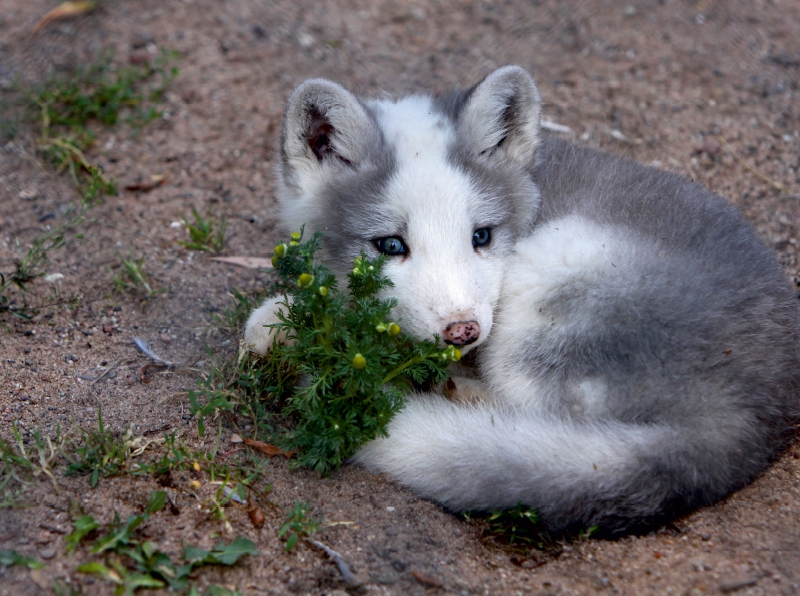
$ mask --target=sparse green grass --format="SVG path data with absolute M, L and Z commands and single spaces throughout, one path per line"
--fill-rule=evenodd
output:
M 153 63 L 114 69 L 110 54 L 88 67 L 79 69 L 68 79 L 50 81 L 40 89 L 23 91 L 39 120 L 41 135 L 38 144 L 46 161 L 56 167 L 57 171 L 68 171 L 82 195 L 81 205 L 70 211 L 62 223 L 34 239 L 24 256 L 15 262 L 13 272 L 0 272 L 0 313 L 9 312 L 28 318 L 31 313 L 26 302 L 18 306 L 11 297 L 11 290 L 17 288 L 24 297 L 27 284 L 41 275 L 48 253 L 62 247 L 67 233 L 85 222 L 86 212 L 106 194 L 116 194 L 115 183 L 106 177 L 101 167 L 91 163 L 86 154 L 96 139 L 95 125 L 113 126 L 123 117 L 135 131 L 162 114 L 156 107 L 167 87 L 178 74 L 177 68 L 169 65 L 177 56 L 176 52 L 165 50 Z M 125 290 L 143 291 L 147 298 L 154 293 L 146 277 L 139 275 L 143 263 L 131 260 L 125 264 L 128 276 L 119 279 L 119 285 Z M 18 134 L 19 126 L 7 101 L 0 100 L 0 142 L 7 142 Z M 211 247 L 218 241 L 220 246 L 225 233 L 222 228 L 222 235 L 210 237 Z
M 144 256 L 137 260 L 132 254 L 126 258 L 121 256 L 121 270 L 120 274 L 112 276 L 112 281 L 117 291 L 121 294 L 129 293 L 139 297 L 146 301 L 155 295 L 166 291 L 167 290 L 155 288 L 151 280 L 144 267 Z
M 21 555 L 15 551 L 11 550 L 6 551 L 0 551 L 0 567 L 5 567 L 15 565 L 23 566 L 32 569 L 38 569 L 44 567 L 44 564 L 34 558 Z
M 286 539 L 285 549 L 287 552 L 292 550 L 296 545 L 301 536 L 309 536 L 318 530 L 322 521 L 309 517 L 309 504 L 298 500 L 288 514 L 286 523 L 284 523 L 279 532 L 278 536 Z
M 141 588 L 157 588 L 168 587 L 172 591 L 183 592 L 190 589 L 189 574 L 198 567 L 210 564 L 232 566 L 243 556 L 257 554 L 255 546 L 248 538 L 238 538 L 228 544 L 219 543 L 211 550 L 184 546 L 182 564 L 175 564 L 166 553 L 159 550 L 156 544 L 144 538 L 138 530 L 140 526 L 164 507 L 167 494 L 163 491 L 154 491 L 143 513 L 129 516 L 123 524 L 117 515 L 108 532 L 100 536 L 90 548 L 90 552 L 102 556 L 102 560 L 85 563 L 77 568 L 79 572 L 95 574 L 116 585 L 115 594 L 128 596 Z M 100 527 L 92 516 L 85 516 L 76 522 L 74 532 L 67 537 L 67 542 L 74 547 L 85 537 Z
M 48 254 L 64 246 L 68 234 L 86 221 L 86 214 L 93 205 L 91 201 L 84 199 L 78 208 L 70 206 L 63 222 L 42 235 L 35 238 L 22 258 L 14 262 L 14 270 L 6 274 L 0 273 L 0 312 L 11 312 L 18 316 L 25 318 L 30 317 L 31 312 L 26 303 L 19 305 L 14 304 L 10 296 L 13 288 L 17 288 L 23 297 L 28 292 L 27 284 L 43 274 L 43 267 L 48 261 Z M 83 235 L 75 232 L 74 238 L 82 239 Z
M 168 66 L 178 55 L 166 49 L 153 63 L 113 69 L 111 55 L 107 55 L 96 63 L 80 69 L 66 80 L 52 80 L 41 89 L 27 93 L 30 103 L 38 108 L 41 127 L 41 138 L 39 144 L 47 161 L 55 165 L 59 171 L 68 170 L 73 180 L 84 194 L 94 198 L 100 193 L 115 194 L 114 183 L 104 177 L 102 169 L 91 164 L 85 154 L 97 137 L 91 123 L 107 126 L 115 126 L 122 115 L 126 115 L 125 120 L 136 130 L 162 115 L 155 104 L 161 100 L 167 87 L 178 74 L 177 68 Z
M 63 455 L 69 462 L 66 472 L 67 477 L 74 474 L 90 474 L 90 485 L 93 489 L 97 484 L 101 473 L 105 478 L 122 474 L 126 469 L 128 460 L 137 445 L 130 428 L 121 435 L 114 434 L 105 426 L 102 417 L 101 407 L 98 411 L 98 427 L 94 429 L 78 428 L 80 435 L 79 440 L 72 442 L 70 453 L 62 451 Z
M 218 220 L 209 213 L 204 217 L 200 215 L 196 209 L 192 207 L 193 222 L 190 222 L 185 216 L 183 219 L 190 237 L 190 241 L 179 241 L 180 244 L 191 250 L 220 252 L 223 246 L 225 234 L 227 226 L 227 221 L 225 216 Z

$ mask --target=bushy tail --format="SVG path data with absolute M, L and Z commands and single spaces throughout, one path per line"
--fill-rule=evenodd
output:
M 353 459 L 374 472 L 385 472 L 424 497 L 431 498 L 454 510 L 489 510 L 514 507 L 519 503 L 535 508 L 550 531 L 588 528 L 595 525 L 612 532 L 645 524 L 715 500 L 752 479 L 766 463 L 762 447 L 747 453 L 747 443 L 762 444 L 752 432 L 752 422 L 732 419 L 730 412 L 706 423 L 709 428 L 689 427 L 611 422 L 579 423 L 522 411 L 459 405 L 432 394 L 413 398 L 389 425 L 389 437 L 369 442 Z

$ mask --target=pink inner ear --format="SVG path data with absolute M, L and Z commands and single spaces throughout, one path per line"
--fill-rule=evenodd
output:
M 326 117 L 315 110 L 310 113 L 311 122 L 308 130 L 307 141 L 318 160 L 321 164 L 326 154 L 333 153 L 333 148 L 330 143 L 331 137 L 335 130 L 332 124 L 328 121 Z

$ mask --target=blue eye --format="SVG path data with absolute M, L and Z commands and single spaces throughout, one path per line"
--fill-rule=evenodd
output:
M 387 237 L 375 240 L 376 247 L 384 254 L 391 256 L 403 255 L 407 253 L 407 248 L 401 238 L 397 237 Z
M 474 231 L 472 239 L 472 243 L 475 248 L 484 246 L 488 244 L 491 240 L 491 233 L 489 228 L 481 228 Z

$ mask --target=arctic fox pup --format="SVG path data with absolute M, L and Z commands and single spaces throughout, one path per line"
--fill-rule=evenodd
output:
M 360 252 L 388 255 L 384 273 L 394 281 L 395 315 L 405 330 L 423 339 L 436 335 L 474 356 L 474 379 L 454 383 L 471 391 L 474 399 L 452 400 L 435 393 L 413 394 L 389 427 L 389 437 L 370 441 L 353 459 L 370 470 L 387 473 L 417 493 L 457 510 L 499 509 L 523 504 L 534 508 L 552 532 L 598 526 L 612 533 L 651 523 L 711 503 L 756 478 L 789 441 L 800 410 L 800 314 L 797 299 L 774 257 L 727 201 L 678 176 L 545 136 L 540 130 L 540 96 L 530 74 L 517 66 L 498 68 L 474 88 L 437 97 L 415 95 L 395 101 L 360 99 L 333 82 L 314 78 L 301 84 L 287 102 L 281 138 L 279 202 L 285 227 L 324 232 L 320 259 L 342 279 Z M 263 355 L 269 348 L 278 299 L 269 300 L 252 314 L 246 327 L 244 344 Z

